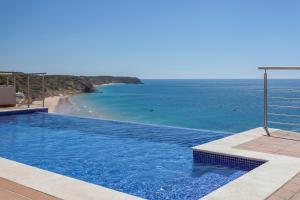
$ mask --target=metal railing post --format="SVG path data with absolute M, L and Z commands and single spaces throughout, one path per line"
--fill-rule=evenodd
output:
M 268 136 L 270 136 L 270 134 L 268 130 L 268 120 L 267 122 L 268 118 L 267 120 L 268 114 L 267 116 L 268 106 L 268 90 L 267 86 L 268 88 L 267 81 L 267 71 L 265 68 L 264 77 L 264 128 Z
M 268 105 L 268 99 L 278 99 L 291 100 L 295 101 L 296 100 L 300 100 L 298 96 L 294 97 L 286 96 L 278 96 L 278 94 L 274 97 L 269 97 L 268 91 L 268 78 L 267 71 L 270 70 L 299 70 L 300 72 L 300 67 L 298 66 L 269 66 L 267 67 L 258 67 L 258 69 L 263 70 L 264 70 L 264 128 L 268 136 L 270 136 L 270 133 L 268 128 L 269 124 L 275 124 L 291 126 L 300 126 L 300 123 L 296 123 L 284 122 L 276 121 L 277 119 L 274 121 L 269 121 L 269 116 L 275 116 L 280 117 L 278 116 L 285 117 L 289 117 L 300 118 L 300 115 L 293 114 L 289 113 L 275 113 L 278 111 L 275 111 L 268 113 L 268 108 L 275 108 L 284 109 L 282 108 L 291 109 L 300 109 L 300 106 L 294 105 L 289 106 L 285 105 L 277 104 L 279 105 L 273 104 L 275 105 Z
M 31 75 L 27 74 L 27 107 L 30 108 L 30 92 L 29 94 L 30 90 L 29 87 L 30 89 L 30 76 Z
M 45 107 L 45 75 L 42 75 L 42 85 L 43 99 L 42 106 Z
M 13 73 L 13 80 L 14 78 L 13 83 L 16 90 L 16 75 L 17 74 Z

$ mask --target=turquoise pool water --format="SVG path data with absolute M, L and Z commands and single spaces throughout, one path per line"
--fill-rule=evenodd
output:
M 139 124 L 65 116 L 41 113 L 27 114 L 0 116 L 0 156 L 9 159 L 72 177 L 144 198 L 157 200 L 164 199 L 197 199 L 248 172 L 220 165 L 212 165 L 193 162 L 191 146 L 201 144 L 230 135 L 222 132 L 187 129 Z

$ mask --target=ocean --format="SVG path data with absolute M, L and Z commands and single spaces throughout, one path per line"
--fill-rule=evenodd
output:
M 70 97 L 71 106 L 60 109 L 63 113 L 67 114 L 134 122 L 200 129 L 235 133 L 258 127 L 263 125 L 263 79 L 249 80 L 209 80 L 143 80 L 144 84 L 133 85 L 127 84 L 116 84 L 99 86 L 96 93 L 81 94 Z M 300 118 L 291 115 L 297 115 L 300 110 L 296 105 L 300 106 L 300 101 L 296 98 L 300 96 L 300 80 L 287 80 L 271 79 L 269 82 L 269 120 L 275 122 L 293 123 L 293 125 L 279 124 L 270 124 L 270 127 L 279 128 L 290 130 L 299 130 Z M 279 107 L 273 105 L 290 106 L 294 107 Z M 280 116 L 275 114 L 289 114 L 285 116 Z

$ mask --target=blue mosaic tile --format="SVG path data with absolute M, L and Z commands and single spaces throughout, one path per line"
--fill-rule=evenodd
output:
M 46 112 L 46 113 L 48 112 L 48 108 L 38 108 L 34 109 L 30 109 L 18 110 L 2 111 L 0 112 L 0 116 L 9 115 L 23 114 L 27 114 L 39 112 Z
M 266 161 L 252 159 L 227 155 L 217 154 L 217 153 L 194 150 L 193 153 L 193 159 L 195 163 L 200 163 L 216 165 L 220 165 L 225 166 L 236 169 L 242 170 L 249 171 L 265 163 Z

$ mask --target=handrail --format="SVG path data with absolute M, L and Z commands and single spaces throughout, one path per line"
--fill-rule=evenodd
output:
M 258 67 L 258 69 L 267 70 L 300 70 L 300 67 L 298 66 L 291 66 L 293 67 L 289 66 L 291 67 Z
M 46 72 L 32 73 L 19 72 L 13 71 L 0 71 L 0 75 L 9 75 L 18 74 L 22 74 L 29 75 L 27 74 L 34 75 L 46 75 L 47 73 Z
M 300 123 L 294 123 L 280 122 L 268 121 L 268 79 L 267 70 L 300 70 L 300 67 L 298 66 L 271 66 L 267 67 L 258 67 L 258 69 L 263 70 L 264 70 L 264 128 L 268 136 L 270 136 L 270 134 L 268 128 L 268 123 L 275 124 L 291 125 L 295 125 L 300 126 Z M 270 105 L 270 107 L 284 108 L 299 109 L 300 109 L 300 107 L 298 106 L 294 106 L 276 105 Z M 279 114 L 275 113 L 270 113 L 270 115 L 284 116 L 293 117 L 298 117 L 298 115 Z M 292 98 L 276 97 L 272 97 L 274 98 L 281 99 L 297 100 L 300 98 Z
M 0 76 L 8 76 L 13 76 L 13 86 L 16 87 L 16 74 L 20 74 L 28 76 L 27 77 L 27 106 L 29 109 L 30 105 L 30 76 L 42 76 L 42 91 L 43 95 L 42 106 L 45 107 L 45 75 L 48 74 L 44 72 L 36 73 L 26 73 L 22 72 L 6 71 L 0 71 Z M 7 78 L 7 86 L 9 85 L 9 81 L 8 77 Z

